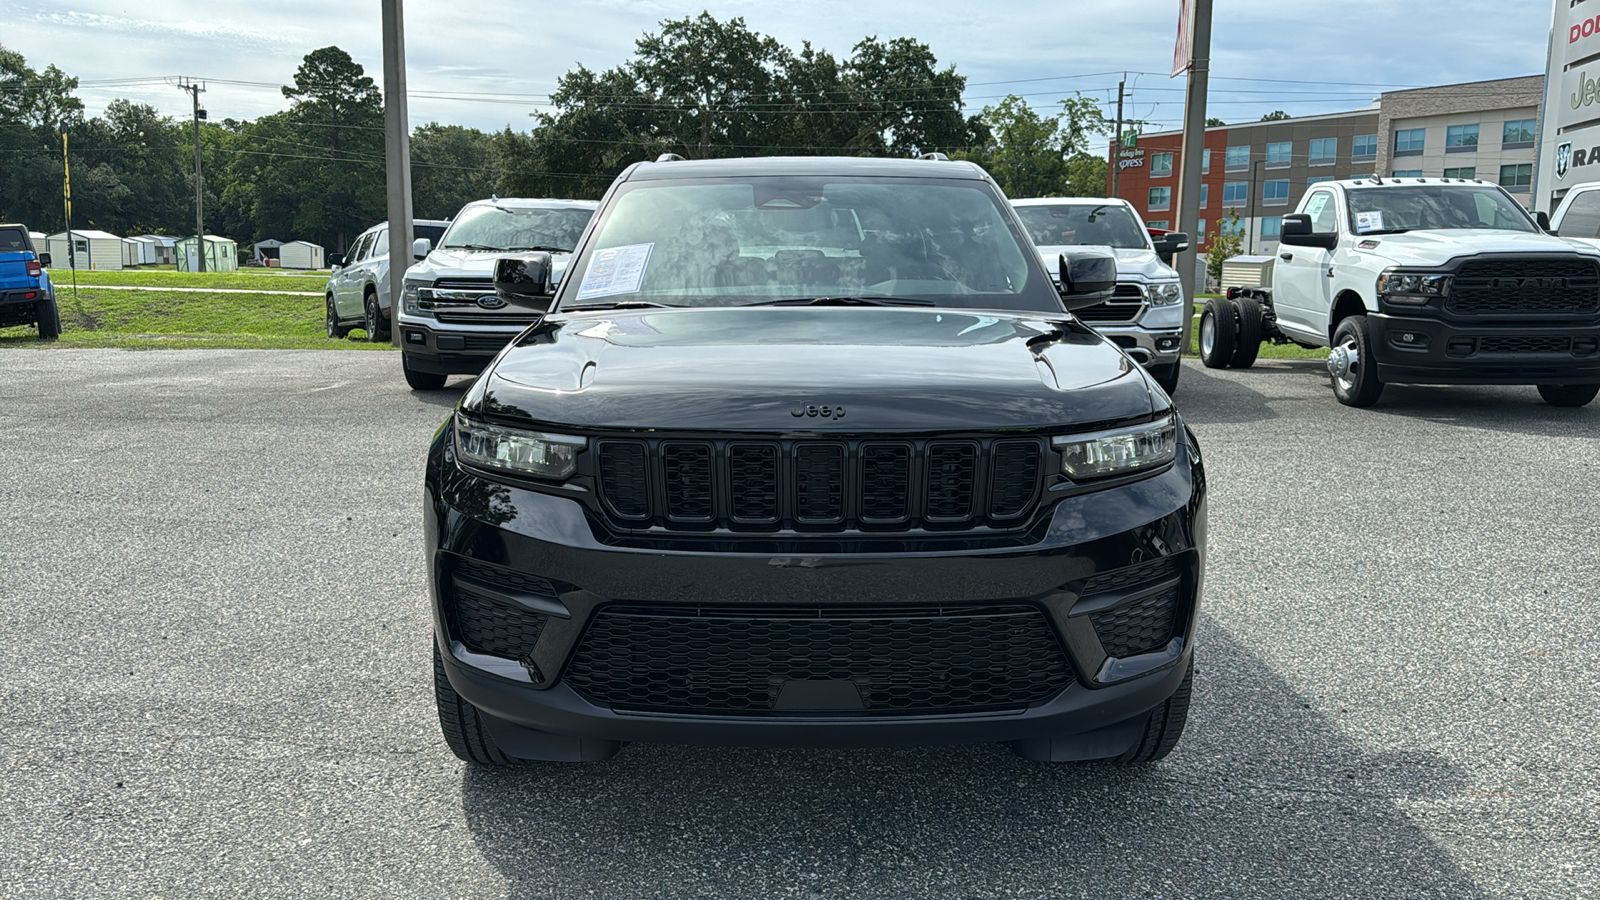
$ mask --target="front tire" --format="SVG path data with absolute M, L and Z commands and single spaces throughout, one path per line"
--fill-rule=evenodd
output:
M 1171 697 L 1151 712 L 1141 735 L 1131 748 L 1115 759 L 1116 764 L 1127 766 L 1139 765 L 1157 761 L 1165 757 L 1174 749 L 1185 729 L 1192 694 L 1193 660 L 1191 656 L 1184 679 Z
M 407 362 L 405 354 L 402 353 L 402 362 L 405 379 L 408 385 L 415 390 L 438 390 L 444 387 L 448 376 L 442 374 L 418 371 L 411 368 Z
M 449 748 L 459 759 L 485 767 L 501 767 L 517 765 L 519 761 L 504 754 L 498 747 L 475 707 L 460 697 L 449 683 L 436 639 L 432 643 L 436 703 L 442 733 Z
M 1235 312 L 1231 302 L 1225 299 L 1213 299 L 1207 301 L 1203 308 L 1199 330 L 1199 350 L 1202 363 L 1208 368 L 1215 369 L 1225 368 L 1231 365 L 1237 345 L 1237 324 Z
M 341 324 L 332 295 L 328 294 L 326 298 L 326 334 L 329 339 L 342 339 L 347 337 L 350 327 Z
M 1167 366 L 1151 367 L 1146 369 L 1152 377 L 1170 397 L 1175 395 L 1179 382 L 1182 369 L 1180 361 L 1176 360 Z
M 58 306 L 55 299 L 52 297 L 48 299 L 37 301 L 35 310 L 39 339 L 44 340 L 57 340 L 62 332 Z
M 1591 384 L 1587 385 L 1537 385 L 1538 392 L 1547 404 L 1559 407 L 1583 407 L 1600 395 L 1600 385 Z
M 1335 332 L 1328 359 L 1328 366 L 1336 399 L 1345 405 L 1360 408 L 1371 406 L 1377 401 L 1385 386 L 1378 378 L 1367 319 L 1365 315 L 1354 315 L 1341 320 Z
M 378 305 L 376 292 L 368 292 L 365 296 L 365 326 L 369 341 L 375 343 L 390 342 L 389 322 Z

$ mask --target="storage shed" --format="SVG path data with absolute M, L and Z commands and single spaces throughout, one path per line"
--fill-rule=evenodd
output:
M 237 245 L 232 239 L 214 235 L 206 235 L 204 239 L 205 243 L 205 271 L 230 272 L 238 269 Z M 199 263 L 196 238 L 192 236 L 176 241 L 177 267 L 178 271 L 197 271 Z
M 270 265 L 267 260 L 279 260 L 279 252 L 284 243 L 273 239 L 267 239 L 253 244 L 252 249 L 255 262 L 263 266 Z
M 1222 268 L 1221 289 L 1225 291 L 1228 287 L 1270 287 L 1272 283 L 1273 265 L 1275 257 L 1264 255 L 1240 255 L 1225 260 Z
M 124 250 L 121 238 L 103 231 L 72 229 L 70 244 L 67 231 L 48 236 L 48 249 L 52 256 L 52 268 L 61 269 L 75 268 L 81 270 L 121 270 L 124 266 Z
M 150 234 L 138 236 L 152 242 L 155 255 L 155 265 L 175 265 L 176 261 L 175 254 L 176 239 L 169 236 Z
M 34 246 L 36 252 L 49 252 L 47 237 L 43 232 L 29 232 L 30 239 Z
M 154 242 L 147 238 L 139 237 L 123 238 L 125 266 L 156 265 L 156 252 Z
M 303 269 L 321 269 L 326 267 L 324 247 L 305 241 L 292 241 L 282 244 L 279 250 L 280 266 L 284 268 Z

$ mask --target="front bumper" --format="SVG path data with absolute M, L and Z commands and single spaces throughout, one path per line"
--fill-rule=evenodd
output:
M 1113 757 L 1132 744 L 1148 712 L 1176 691 L 1188 667 L 1203 579 L 1206 521 L 1203 470 L 1186 449 L 1172 469 L 1142 481 L 1056 500 L 1038 543 L 963 550 L 917 551 L 904 541 L 884 541 L 882 550 L 848 553 L 733 552 L 725 541 L 713 549 L 642 549 L 611 544 L 606 527 L 579 501 L 483 480 L 455 466 L 447 439 L 439 440 L 430 459 L 425 520 L 434 631 L 451 686 L 482 713 L 505 751 L 530 758 L 590 758 L 601 748 L 635 740 L 698 744 L 764 746 L 861 746 L 1010 741 L 1052 759 Z M 782 609 L 873 610 L 945 607 L 955 610 L 1000 603 L 1039 610 L 1074 673 L 1064 690 L 1025 708 L 919 715 L 796 712 L 756 716 L 627 711 L 590 700 L 565 677 L 587 630 L 601 611 L 623 604 L 686 615 L 709 606 Z M 465 561 L 507 573 L 507 593 L 518 596 L 529 580 L 552 586 L 551 595 L 536 602 L 546 615 L 525 662 L 471 651 L 460 638 L 450 609 L 461 583 L 452 576 Z M 1169 639 L 1157 648 L 1123 657 L 1109 656 L 1092 618 L 1157 589 L 1147 582 L 1085 592 L 1091 578 L 1113 571 L 1149 571 L 1156 564 L 1178 599 Z
M 403 315 L 400 319 L 401 347 L 406 367 L 416 371 L 440 374 L 477 374 L 483 371 L 490 361 L 526 328 L 527 324 L 470 326 L 442 325 L 435 321 Z
M 1515 385 L 1600 383 L 1600 321 L 1556 325 L 1536 323 L 1459 323 L 1438 318 L 1398 315 L 1393 312 L 1378 312 L 1368 315 L 1370 335 L 1380 378 L 1385 383 Z

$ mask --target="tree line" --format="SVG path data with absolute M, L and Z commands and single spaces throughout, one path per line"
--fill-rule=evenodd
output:
M 704 14 L 667 22 L 637 41 L 632 59 L 602 72 L 580 66 L 561 77 L 545 111 L 535 114 L 528 130 L 491 131 L 434 123 L 415 128 L 411 136 L 413 203 L 417 218 L 449 218 L 466 202 L 490 196 L 597 198 L 627 164 L 671 152 L 690 159 L 769 155 L 909 156 L 938 151 L 986 166 L 1010 197 L 1104 194 L 1107 161 L 1087 151 L 1091 139 L 1110 130 L 1096 102 L 1078 95 L 1042 112 L 1014 95 L 970 115 L 960 100 L 967 80 L 914 38 L 864 38 L 843 59 L 805 43 L 794 49 L 748 28 L 738 17 L 723 22 Z M 311 240 L 335 252 L 386 214 L 382 93 L 361 65 L 336 46 L 308 53 L 282 92 L 287 108 L 249 121 L 223 118 L 202 123 L 200 136 L 206 229 L 246 243 L 266 238 Z M 120 234 L 193 232 L 194 140 L 191 120 L 164 116 L 149 105 L 114 99 L 101 116 L 89 117 L 76 95 L 78 80 L 52 65 L 35 71 L 21 55 L 0 45 L 0 219 L 51 232 L 62 229 L 60 129 L 70 136 L 75 228 L 96 228 Z

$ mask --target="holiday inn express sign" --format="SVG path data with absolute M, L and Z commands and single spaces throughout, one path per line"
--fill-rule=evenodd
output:
M 1550 212 L 1572 185 L 1600 179 L 1600 0 L 1555 0 L 1554 4 L 1543 108 L 1539 131 L 1538 161 L 1533 208 Z

